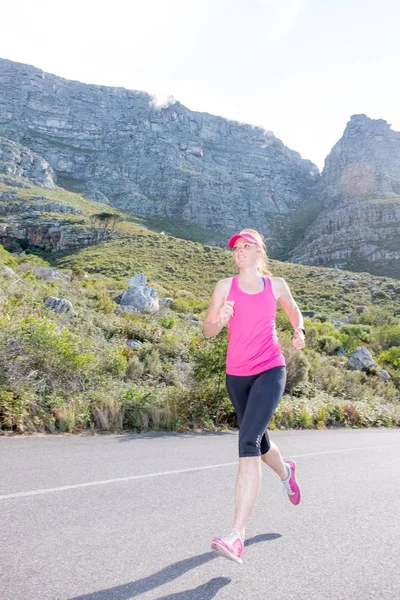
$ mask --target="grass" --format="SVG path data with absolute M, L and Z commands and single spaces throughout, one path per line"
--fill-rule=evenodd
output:
M 0 307 L 0 430 L 25 431 L 73 432 L 88 428 L 108 431 L 162 429 L 214 428 L 236 425 L 223 383 L 225 340 L 220 336 L 215 340 L 205 340 L 186 313 L 204 314 L 215 280 L 234 272 L 231 255 L 226 250 L 168 237 L 142 230 L 134 238 L 112 240 L 62 256 L 50 255 L 54 267 L 72 269 L 72 278 L 57 282 L 37 281 L 32 271 L 35 265 L 44 263 L 38 256 L 10 254 L 0 248 L 0 262 L 15 268 L 23 286 L 0 272 L 3 301 Z M 314 319 L 306 319 L 309 347 L 303 354 L 289 353 L 288 360 L 303 359 L 291 372 L 297 377 L 302 367 L 302 377 L 291 386 L 293 397 L 286 396 L 272 423 L 272 428 L 395 425 L 400 423 L 399 395 L 393 383 L 381 384 L 377 377 L 347 371 L 345 358 L 325 355 L 317 350 L 321 336 L 332 334 L 341 340 L 340 324 L 355 314 L 355 308 L 362 300 L 373 318 L 400 324 L 393 315 L 399 307 L 400 284 L 389 279 L 271 261 L 273 270 L 287 279 L 302 309 L 313 308 L 319 311 Z M 113 297 L 124 289 L 126 276 L 143 271 L 160 294 L 175 297 L 172 307 L 154 315 L 119 313 Z M 42 306 L 47 295 L 70 299 L 78 316 L 58 315 Z M 291 329 L 286 317 L 279 313 L 277 321 L 281 340 L 287 341 Z M 385 291 L 382 298 L 372 302 L 370 284 Z M 129 350 L 126 341 L 135 339 L 143 342 L 139 349 Z M 372 340 L 376 356 L 383 347 Z M 380 311 L 378 303 L 387 308 Z
M 35 253 L 9 254 L 0 248 L 0 262 L 17 269 L 18 281 L 11 279 L 0 269 L 0 429 L 16 431 L 76 431 L 89 428 L 109 431 L 159 429 L 212 428 L 236 425 L 223 383 L 226 338 L 205 341 L 200 329 L 193 324 L 193 312 L 201 321 L 216 281 L 235 273 L 232 255 L 227 249 L 204 243 L 210 240 L 211 232 L 195 225 L 161 219 L 137 218 L 115 210 L 124 219 L 116 225 L 117 238 L 79 249 L 48 253 L 35 249 Z M 347 350 L 363 343 L 376 356 L 396 344 L 396 331 L 400 331 L 400 281 L 386 277 L 377 277 L 365 271 L 371 266 L 365 261 L 358 263 L 361 273 L 270 260 L 272 274 L 286 279 L 301 310 L 316 313 L 306 320 L 308 347 L 301 355 L 289 351 L 287 360 L 292 362 L 290 396 L 285 396 L 274 418 L 272 428 L 400 425 L 400 374 L 389 353 L 385 353 L 393 380 L 387 384 L 380 383 L 378 374 L 355 373 L 347 369 L 347 358 L 333 355 L 339 344 Z M 29 183 L 31 188 L 17 190 L 21 203 L 40 196 L 48 200 L 77 208 L 81 214 L 42 214 L 35 222 L 39 225 L 51 217 L 66 225 L 89 226 L 93 214 L 115 211 L 111 207 L 62 189 L 45 190 Z M 154 315 L 120 313 L 114 297 L 126 288 L 126 279 L 139 272 L 143 272 L 161 297 L 173 297 L 173 304 Z M 48 294 L 72 301 L 78 316 L 58 315 L 44 307 L 43 300 Z M 51 282 L 36 280 L 33 271 L 37 264 L 50 264 L 70 276 L 65 281 Z M 281 340 L 290 344 L 291 325 L 280 309 L 276 318 Z M 361 340 L 357 327 L 342 328 L 349 323 L 367 324 L 369 335 Z M 133 340 L 143 342 L 139 349 L 132 350 L 127 343 Z M 0 190 L 15 189 L 0 182 Z
M 84 269 L 90 273 L 97 273 L 110 279 L 121 281 L 136 272 L 144 272 L 150 281 L 170 295 L 175 295 L 184 290 L 204 300 L 209 298 L 216 281 L 234 273 L 232 257 L 226 249 L 201 243 L 208 240 L 210 232 L 197 226 L 179 222 L 172 223 L 168 220 L 137 218 L 117 210 L 124 220 L 115 227 L 119 238 L 90 247 L 59 253 L 39 253 L 55 266 L 62 268 Z M 351 312 L 355 305 L 376 303 L 384 309 L 398 311 L 399 296 L 391 289 L 385 290 L 389 284 L 397 288 L 399 284 L 384 277 L 374 277 L 365 271 L 372 268 L 379 274 L 386 267 L 393 275 L 397 275 L 397 267 L 390 262 L 370 263 L 365 259 L 358 258 L 348 265 L 363 272 L 354 273 L 327 268 L 313 267 L 271 260 L 271 269 L 274 275 L 286 278 L 302 310 L 310 310 L 343 318 Z M 90 225 L 90 216 L 96 213 L 114 211 L 109 205 L 90 200 L 61 188 L 46 190 L 31 184 L 29 189 L 17 189 L 21 201 L 29 202 L 33 197 L 41 196 L 50 201 L 75 207 L 83 213 L 75 215 L 54 213 L 50 216 L 66 223 L 78 221 L 79 226 Z M 369 287 L 377 287 L 386 294 L 388 298 L 373 299 Z M 0 191 L 15 189 L 0 182 Z M 159 231 L 168 231 L 172 235 L 159 235 Z M 352 288 L 349 282 L 356 283 Z

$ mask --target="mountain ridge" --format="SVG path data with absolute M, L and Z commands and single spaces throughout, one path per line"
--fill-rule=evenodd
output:
M 306 264 L 346 268 L 381 273 L 400 278 L 399 256 L 400 236 L 400 133 L 393 131 L 386 121 L 360 114 L 351 116 L 342 136 L 327 157 L 322 172 L 310 161 L 302 159 L 299 153 L 288 148 L 270 131 L 209 114 L 191 111 L 177 100 L 155 108 L 151 95 L 145 92 L 71 81 L 22 64 L 0 58 L 0 136 L 22 145 L 48 162 L 54 181 L 63 187 L 155 223 L 170 225 L 174 235 L 194 226 L 205 232 L 204 241 L 214 244 L 224 243 L 227 235 L 244 227 L 255 227 L 264 234 L 271 257 Z M 16 159 L 13 172 L 18 173 L 19 165 Z

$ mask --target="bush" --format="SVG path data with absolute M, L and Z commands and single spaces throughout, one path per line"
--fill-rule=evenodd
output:
M 319 351 L 324 353 L 328 355 L 333 355 L 340 348 L 341 344 L 339 340 L 335 337 L 327 335 L 317 337 L 317 347 Z
M 115 378 L 121 378 L 125 376 L 128 364 L 127 363 L 127 359 L 122 352 L 122 351 L 116 348 L 112 348 L 106 350 L 102 355 L 101 359 L 102 363 L 102 370 L 106 373 Z
M 323 391 L 331 393 L 338 389 L 340 372 L 335 366 L 328 363 L 324 363 L 321 367 L 319 371 L 314 380 L 317 388 Z
M 310 365 L 306 355 L 303 351 L 296 350 L 291 344 L 282 344 L 283 353 L 285 357 L 286 363 L 287 380 L 286 383 L 286 391 L 288 391 L 292 394 L 297 387 L 308 382 L 308 374 L 310 369 Z
M 177 297 L 171 302 L 170 307 L 173 311 L 180 313 L 199 313 L 205 310 L 208 306 L 208 302 L 206 301 L 195 298 L 187 298 Z
M 85 429 L 89 426 L 91 413 L 89 405 L 79 399 L 73 399 L 73 401 L 65 402 L 60 406 L 53 409 L 52 413 L 55 419 L 55 425 L 58 430 L 64 433 L 71 433 L 75 431 Z
M 161 320 L 161 326 L 166 329 L 171 329 L 175 327 L 177 321 L 175 317 L 171 317 L 166 315 L 164 315 Z
M 377 358 L 378 363 L 387 366 L 400 370 L 400 346 L 395 346 L 381 352 Z
M 55 322 L 46 317 L 40 318 L 34 316 L 26 317 L 15 323 L 4 319 L 0 320 L 0 380 L 12 387 L 20 382 L 28 380 L 36 385 L 37 389 L 44 393 L 57 393 L 57 389 L 71 392 L 83 389 L 86 381 L 93 372 L 96 362 L 94 353 L 82 343 L 81 339 L 69 331 L 67 327 L 58 327 Z
M 376 333 L 376 337 L 378 342 L 383 349 L 387 349 L 393 346 L 400 346 L 400 325 L 391 324 L 393 325 L 384 325 L 377 329 Z
M 116 305 L 107 293 L 103 291 L 99 291 L 96 296 L 96 301 L 95 305 L 96 309 L 106 314 L 110 314 L 114 312 L 116 308 Z
M 129 360 L 125 375 L 127 380 L 136 380 L 141 378 L 144 372 L 144 367 L 145 367 L 144 363 L 140 361 L 138 357 L 134 355 Z
M 123 425 L 124 429 L 129 430 L 140 431 L 150 429 L 156 430 L 161 429 L 171 430 L 177 426 L 178 421 L 175 404 L 169 392 L 164 391 L 156 395 L 154 392 L 143 392 L 137 389 L 131 389 L 126 392 L 122 400 L 123 420 Z
M 175 335 L 170 332 L 165 332 L 162 336 L 158 347 L 159 351 L 162 356 L 171 357 L 175 357 L 181 353 L 181 343 L 179 338 Z
M 40 407 L 33 391 L 20 386 L 19 388 L 13 391 L 4 389 L 0 389 L 0 430 L 11 430 L 17 433 L 35 432 L 36 431 L 53 433 L 55 429 L 55 420 L 46 404 Z
M 155 378 L 157 378 L 161 375 L 162 371 L 162 364 L 160 358 L 160 354 L 158 349 L 154 348 L 146 355 L 144 360 L 145 368 L 145 372 Z
M 9 390 L 0 390 L 0 430 L 1 428 L 12 430 L 21 433 L 25 432 L 27 428 L 27 418 L 29 415 L 29 403 L 26 397 L 22 397 Z
M 238 426 L 234 409 L 230 400 L 225 386 L 216 386 L 214 381 L 205 381 L 197 385 L 187 392 L 184 404 L 179 403 L 179 415 L 191 426 L 195 428 L 201 427 L 211 430 L 224 424 L 228 424 L 234 426 Z
M 349 353 L 353 352 L 358 346 L 362 345 L 371 341 L 371 327 L 367 325 L 355 325 L 345 325 L 340 328 L 341 340 L 343 346 L 346 352 Z
M 91 398 L 90 406 L 91 420 L 97 430 L 104 431 L 120 431 L 123 429 L 124 419 L 124 414 L 121 400 L 112 395 L 105 397 L 100 393 L 94 393 Z

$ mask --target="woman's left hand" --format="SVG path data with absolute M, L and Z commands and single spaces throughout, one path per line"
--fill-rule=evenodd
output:
M 295 349 L 303 349 L 305 346 L 305 337 L 302 331 L 298 330 L 294 330 L 294 335 L 292 340 L 292 344 Z

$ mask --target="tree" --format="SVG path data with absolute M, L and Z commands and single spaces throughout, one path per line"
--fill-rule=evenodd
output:
M 117 224 L 123 220 L 123 217 L 117 213 L 102 212 L 91 215 L 91 219 L 95 227 L 97 227 L 97 241 L 103 240 L 107 238 L 109 230 L 114 231 Z

